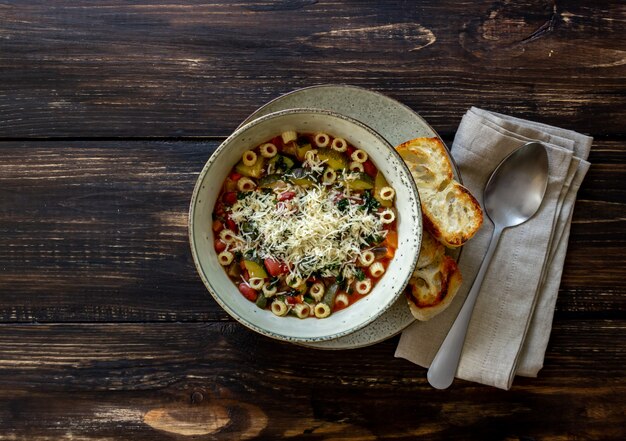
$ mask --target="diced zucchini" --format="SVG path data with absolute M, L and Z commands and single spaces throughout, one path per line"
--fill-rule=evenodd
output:
M 374 182 L 372 178 L 368 175 L 364 173 L 358 173 L 358 177 L 355 179 L 345 180 L 344 183 L 352 190 L 368 190 L 374 188 Z
M 258 182 L 258 188 L 273 188 L 279 185 L 284 182 L 281 174 L 274 173 L 274 174 L 267 175 L 261 178 Z
M 332 311 L 333 307 L 335 298 L 337 294 L 339 288 L 339 284 L 335 282 L 329 286 L 325 292 L 321 302 L 327 304 L 331 309 Z
M 264 167 L 265 163 L 265 158 L 259 157 L 255 163 L 251 166 L 245 165 L 241 160 L 235 167 L 236 171 L 240 174 L 247 177 L 254 178 L 260 178 L 263 172 Z
M 374 197 L 382 206 L 386 207 L 390 207 L 394 204 L 392 200 L 385 200 L 381 198 L 380 193 L 383 188 L 389 186 L 388 182 L 381 171 L 378 171 L 374 183 Z
M 254 233 L 254 229 L 255 231 L 253 224 L 250 222 L 244 222 L 241 227 L 242 232 L 248 234 Z
M 241 272 L 241 268 L 239 264 L 239 262 L 233 262 L 229 267 L 227 273 L 229 277 L 237 279 L 240 277 Z
M 264 267 L 261 263 L 250 260 L 244 260 L 244 265 L 248 273 L 250 278 L 261 278 L 263 279 L 269 277 Z
M 305 159 L 306 153 L 311 150 L 312 150 L 312 147 L 310 143 L 306 142 L 307 143 L 302 143 L 298 142 L 296 145 L 296 156 L 299 161 L 304 161 Z
M 280 170 L 285 171 L 289 170 L 294 167 L 295 163 L 292 159 L 286 156 L 282 155 L 277 155 L 269 160 L 269 164 L 273 164 L 274 172 Z
M 315 180 L 302 168 L 298 168 L 291 171 L 288 177 L 291 182 L 297 185 L 304 187 L 308 187 L 315 184 Z
M 261 295 L 258 295 L 255 303 L 259 308 L 264 309 L 267 305 L 267 299 L 264 295 L 260 294 Z
M 319 149 L 317 155 L 320 160 L 325 161 L 329 167 L 335 170 L 343 169 L 347 169 L 349 165 L 348 157 L 344 154 L 335 150 L 329 149 Z

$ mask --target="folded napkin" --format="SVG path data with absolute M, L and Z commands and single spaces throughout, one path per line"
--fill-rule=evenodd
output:
M 552 320 L 566 253 L 574 204 L 577 192 L 590 164 L 586 161 L 593 139 L 575 132 L 524 120 L 472 107 L 462 119 L 451 150 L 465 185 L 482 205 L 483 190 L 493 170 L 508 154 L 528 141 L 540 141 L 547 147 L 549 160 L 549 179 L 544 201 L 535 216 L 522 225 L 504 230 L 476 302 L 457 373 L 458 378 L 506 389 L 510 388 L 515 375 L 535 377 L 542 366 L 552 324 Z M 416 322 L 403 332 L 395 356 L 404 358 L 424 367 L 429 366 L 459 311 L 471 287 L 487 249 L 494 225 L 485 215 L 484 224 L 475 237 L 464 246 L 459 262 L 464 281 L 449 309 L 427 322 Z

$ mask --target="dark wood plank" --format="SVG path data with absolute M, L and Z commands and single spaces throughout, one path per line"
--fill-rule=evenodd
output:
M 0 269 L 0 322 L 95 321 L 200 321 L 229 319 L 208 294 L 195 272 L 187 241 L 187 213 L 190 196 L 198 173 L 218 142 L 117 141 L 65 142 L 0 142 Z M 599 140 L 592 154 L 593 167 L 583 186 L 576 210 L 557 310 L 557 314 L 606 314 L 606 318 L 623 316 L 626 306 L 626 266 L 622 264 L 626 224 L 626 166 L 623 161 L 623 143 Z
M 259 434 L 262 439 L 297 438 L 308 434 L 311 439 L 414 439 L 420 435 L 428 439 L 623 439 L 626 434 L 623 422 L 626 399 L 624 372 L 626 348 L 624 321 L 564 321 L 556 324 L 544 369 L 537 379 L 517 379 L 511 392 L 458 381 L 447 391 L 435 391 L 425 381 L 425 370 L 393 356 L 396 340 L 359 350 L 335 352 L 318 351 L 278 342 L 256 335 L 237 324 L 156 324 L 0 325 L 0 433 L 5 437 L 34 439 L 59 438 L 99 439 L 104 438 L 161 439 L 165 436 L 211 434 L 213 439 L 247 439 Z
M 232 2 L 201 2 L 197 0 L 178 5 L 156 1 L 113 1 L 87 4 L 65 1 L 4 2 L 0 10 L 0 137 L 103 136 L 151 136 L 226 135 L 257 107 L 280 94 L 301 87 L 318 84 L 343 82 L 379 90 L 404 102 L 424 115 L 442 134 L 453 134 L 464 111 L 472 104 L 597 135 L 626 133 L 624 29 L 626 9 L 620 0 L 558 3 L 551 0 L 495 1 L 461 1 L 383 2 L 379 1 L 347 2 L 300 0 Z

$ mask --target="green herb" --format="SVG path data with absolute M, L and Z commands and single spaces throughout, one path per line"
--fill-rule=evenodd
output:
M 358 281 L 363 281 L 366 277 L 365 273 L 364 272 L 361 268 L 357 268 L 355 271 L 355 276 Z
M 374 211 L 380 207 L 380 203 L 375 199 L 371 191 L 367 190 L 363 192 L 364 203 L 360 206 L 364 209 L 370 212 Z
M 280 280 L 278 277 L 274 277 L 270 279 L 269 286 L 270 288 L 275 286 L 278 285 L 278 284 Z
M 347 209 L 350 203 L 350 201 L 346 198 L 344 198 L 339 201 L 338 200 L 337 206 L 339 210 L 343 212 L 344 211 Z
M 378 244 L 382 239 L 382 237 L 378 235 L 373 234 L 365 237 L 365 241 L 370 245 Z
M 303 298 L 304 302 L 306 302 L 308 304 L 314 304 L 315 302 L 313 298 L 310 295 L 306 294 Z
M 237 195 L 237 200 L 242 200 L 246 197 L 247 197 L 250 192 L 238 192 Z
M 343 274 L 339 274 L 336 279 L 336 283 L 338 284 L 339 289 L 345 289 L 347 282 L 348 281 L 344 278 Z

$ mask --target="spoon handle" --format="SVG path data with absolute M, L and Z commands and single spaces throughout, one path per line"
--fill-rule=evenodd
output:
M 428 381 L 434 388 L 441 389 L 445 389 L 451 385 L 454 379 L 458 366 L 462 350 L 475 302 L 479 292 L 490 262 L 497 247 L 503 229 L 500 225 L 495 225 L 488 250 L 463 306 L 431 364 L 427 374 Z

